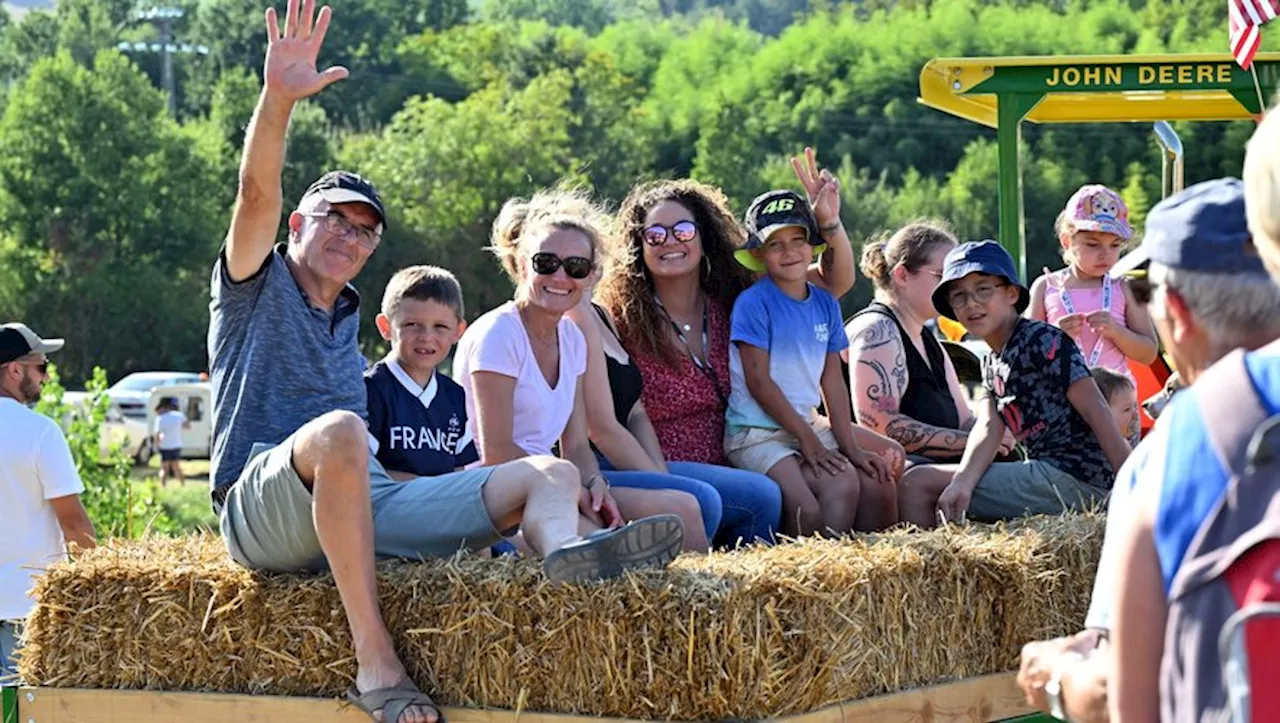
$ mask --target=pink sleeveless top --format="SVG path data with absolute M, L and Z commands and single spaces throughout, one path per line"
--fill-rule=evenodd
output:
M 1064 302 L 1062 285 L 1064 278 L 1063 272 L 1056 272 L 1050 276 L 1044 299 L 1047 322 L 1058 326 L 1059 320 L 1073 312 L 1086 314 L 1103 309 L 1105 298 L 1103 283 L 1094 288 L 1076 288 L 1066 289 L 1070 302 Z M 1104 367 L 1133 379 L 1124 353 L 1111 341 L 1100 338 L 1085 324 L 1077 337 L 1072 337 L 1090 367 Z M 1126 301 L 1121 281 L 1111 279 L 1110 313 L 1119 325 L 1126 326 Z M 1101 341 L 1101 347 L 1095 352 L 1096 345 Z

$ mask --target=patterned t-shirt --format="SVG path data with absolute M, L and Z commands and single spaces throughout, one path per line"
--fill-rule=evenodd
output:
M 711 369 L 709 373 L 701 372 L 681 346 L 677 346 L 680 355 L 676 364 L 670 364 L 661 355 L 645 353 L 627 343 L 625 329 L 623 336 L 624 345 L 643 377 L 642 401 L 658 438 L 665 457 L 671 461 L 684 461 L 723 465 L 726 461 L 723 449 L 726 403 L 729 392 L 729 314 L 718 302 L 707 298 L 707 355 Z
M 1046 462 L 1080 481 L 1102 489 L 1111 489 L 1115 475 L 1093 430 L 1071 404 L 1067 396 L 1068 389 L 1076 382 L 1091 376 L 1083 356 L 1071 338 L 1058 328 L 1040 321 L 1019 319 L 1003 350 L 990 352 L 983 362 L 983 383 L 1010 431 L 1025 447 L 1030 458 Z

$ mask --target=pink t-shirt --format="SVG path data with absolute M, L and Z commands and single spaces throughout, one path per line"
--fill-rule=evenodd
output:
M 1103 309 L 1105 296 L 1102 282 L 1096 288 L 1077 288 L 1063 289 L 1064 277 L 1063 272 L 1056 272 L 1048 277 L 1044 300 L 1047 321 L 1056 326 L 1063 317 L 1071 313 L 1063 299 L 1064 291 L 1068 295 L 1073 312 L 1086 314 Z M 1072 337 L 1090 367 L 1103 367 L 1124 375 L 1132 380 L 1127 359 L 1122 351 L 1111 341 L 1102 338 L 1096 361 L 1093 354 L 1100 337 L 1085 324 L 1077 337 Z M 1126 326 L 1126 302 L 1122 281 L 1111 279 L 1110 313 L 1120 326 Z
M 569 318 L 562 318 L 558 325 L 559 347 L 559 377 L 554 387 L 549 385 L 538 366 L 526 329 L 513 302 L 509 302 L 479 317 L 467 330 L 460 341 L 455 355 L 453 377 L 465 390 L 469 427 L 473 436 L 480 441 L 472 378 L 473 372 L 492 372 L 516 379 L 513 404 L 512 434 L 514 443 L 530 455 L 549 455 L 562 435 L 573 410 L 578 380 L 586 371 L 586 342 L 579 328 Z

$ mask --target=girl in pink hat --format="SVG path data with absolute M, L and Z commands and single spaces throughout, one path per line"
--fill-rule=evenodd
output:
M 1054 226 L 1068 267 L 1054 272 L 1047 269 L 1031 286 L 1031 301 L 1026 316 L 1056 325 L 1073 338 L 1090 366 L 1106 368 L 1132 379 L 1128 359 L 1145 365 L 1155 361 L 1158 349 L 1154 326 L 1145 307 L 1135 302 L 1131 290 L 1123 278 L 1112 278 L 1111 272 L 1132 234 L 1126 206 L 1118 194 L 1103 185 L 1085 185 L 1075 192 Z

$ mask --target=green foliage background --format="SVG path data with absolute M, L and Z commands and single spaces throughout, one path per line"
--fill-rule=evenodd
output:
M 615 203 L 638 179 L 688 175 L 723 186 L 739 210 L 766 186 L 795 185 L 785 158 L 811 143 L 844 180 L 844 217 L 856 242 L 918 216 L 944 217 L 966 238 L 990 237 L 996 232 L 996 151 L 993 133 L 915 103 L 920 66 L 936 56 L 1226 51 L 1226 20 L 1221 0 L 405 0 L 341 0 L 321 63 L 347 65 L 351 76 L 296 112 L 284 189 L 292 200 L 324 169 L 342 165 L 372 177 L 384 191 L 393 220 L 387 239 L 359 280 L 371 318 L 388 275 L 406 263 L 433 263 L 451 267 L 463 282 L 471 318 L 505 299 L 511 291 L 484 250 L 491 221 L 505 199 L 565 179 L 584 182 Z M 69 382 L 81 384 L 100 366 L 114 379 L 139 369 L 204 369 L 209 273 L 229 219 L 243 130 L 257 97 L 264 42 L 263 0 L 183 0 L 177 40 L 208 46 L 209 54 L 176 57 L 179 118 L 167 117 L 156 53 L 121 54 L 115 44 L 156 38 L 132 0 L 59 0 L 56 11 L 28 13 L 19 23 L 0 18 L 0 73 L 9 80 L 0 118 L 0 319 L 22 319 L 41 332 L 69 338 L 58 359 Z M 1159 160 L 1147 124 L 1027 127 L 1024 178 L 1031 268 L 1057 263 L 1051 221 L 1075 186 L 1096 180 L 1122 189 L 1139 218 L 1159 195 Z M 1187 182 L 1238 172 L 1251 123 L 1179 125 L 1188 153 Z M 862 281 L 843 302 L 850 310 L 869 299 L 869 285 Z M 1280 49 L 1280 31 L 1267 30 L 1263 49 Z M 372 324 L 364 325 L 368 352 L 379 352 Z
M 106 372 L 99 367 L 94 369 L 86 387 L 88 394 L 83 403 L 72 406 L 64 402 L 64 390 L 56 367 L 50 366 L 50 378 L 36 407 L 37 411 L 63 423 L 69 448 L 85 490 L 81 498 L 100 541 L 112 537 L 138 537 L 148 532 L 171 533 L 179 530 L 158 499 L 159 490 L 154 480 L 136 483 L 130 478 L 134 460 L 117 444 L 104 448 L 102 444 L 103 424 L 112 403 L 107 395 Z

